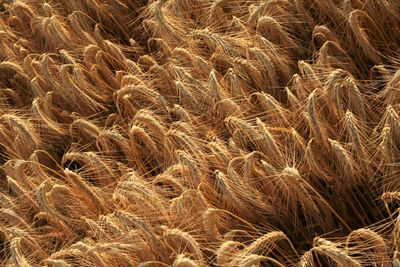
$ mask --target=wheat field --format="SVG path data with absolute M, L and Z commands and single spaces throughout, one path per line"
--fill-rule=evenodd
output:
M 45 0 L 0 0 L 0 266 L 37 266 L 60 267 L 89 266 L 189 267 L 214 266 L 305 266 L 374 266 L 381 267 L 400 266 L 400 0 Z

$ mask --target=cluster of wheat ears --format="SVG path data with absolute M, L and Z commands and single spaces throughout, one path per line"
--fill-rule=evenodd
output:
M 0 0 L 0 266 L 47 266 L 56 267 L 79 266 L 279 266 L 400 266 L 400 0 L 49 0 L 48 0 Z

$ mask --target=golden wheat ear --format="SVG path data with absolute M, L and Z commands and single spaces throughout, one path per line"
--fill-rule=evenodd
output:
M 329 150 L 328 146 L 327 141 L 328 136 L 327 135 L 326 130 L 322 124 L 321 120 L 322 120 L 321 116 L 316 112 L 318 112 L 316 104 L 317 102 L 317 93 L 321 90 L 315 89 L 309 96 L 307 100 L 307 112 L 309 124 L 311 131 L 312 134 L 316 141 L 318 141 L 318 142 Z
M 382 56 L 378 50 L 391 51 L 385 47 L 377 47 L 388 42 L 377 43 L 376 40 L 386 40 L 385 35 L 368 14 L 360 10 L 354 10 L 348 15 L 348 19 L 351 30 L 354 35 L 356 44 L 362 49 L 364 54 L 371 60 L 376 63 L 382 62 Z M 368 25 L 370 29 L 369 33 L 374 35 L 370 37 L 365 30 L 364 31 L 362 25 Z
M 321 264 L 329 264 L 330 260 L 331 261 L 335 264 L 347 266 L 353 266 L 355 267 L 362 266 L 361 262 L 360 262 L 356 259 L 347 255 L 344 251 L 331 244 L 321 244 L 311 249 L 310 251 L 316 255 L 316 260 L 312 259 L 310 263 L 307 264 L 309 264 L 315 265 L 313 264 L 318 264 L 318 262 L 324 262 Z
M 364 254 L 365 256 L 364 264 L 375 264 L 385 266 L 390 264 L 389 248 L 387 245 L 387 241 L 380 235 L 372 230 L 368 229 L 359 229 L 354 231 L 349 234 L 346 240 L 346 247 L 349 251 L 349 254 L 359 254 Z
M 345 117 L 345 126 L 349 136 L 349 138 L 352 143 L 352 148 L 354 149 L 354 153 L 358 160 L 362 172 L 367 174 L 370 170 L 370 168 L 367 163 L 369 160 L 369 155 L 367 154 L 367 150 L 365 149 L 364 144 L 361 138 L 361 132 L 360 132 L 357 119 L 354 116 L 350 111 L 347 111 Z

